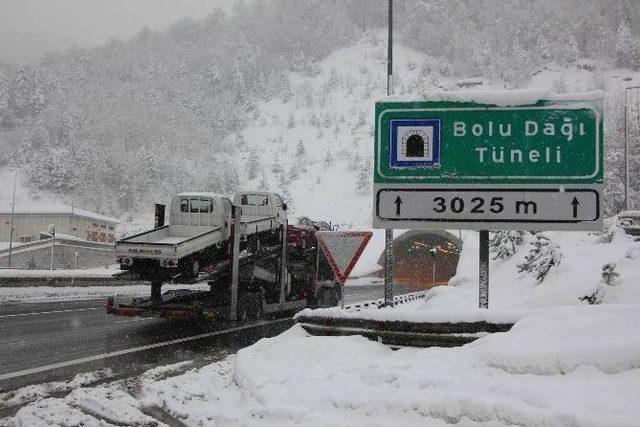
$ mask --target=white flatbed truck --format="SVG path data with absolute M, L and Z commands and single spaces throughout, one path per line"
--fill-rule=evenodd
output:
M 258 319 L 265 314 L 271 314 L 298 311 L 306 307 L 329 306 L 337 304 L 341 296 L 341 286 L 335 279 L 327 262 L 318 262 L 317 249 L 313 248 L 303 253 L 287 250 L 286 220 L 271 239 L 255 240 L 256 244 L 242 244 L 243 234 L 258 216 L 254 206 L 240 195 L 235 198 L 241 205 L 231 207 L 232 213 L 229 220 L 230 236 L 228 242 L 229 254 L 210 264 L 206 272 L 199 277 L 199 282 L 208 282 L 209 290 L 179 289 L 162 293 L 161 288 L 166 279 L 156 278 L 151 280 L 151 296 L 121 301 L 109 296 L 105 304 L 108 313 L 119 316 L 135 316 L 190 320 L 237 320 L 241 322 Z M 245 208 L 248 214 L 244 217 Z
M 131 271 L 142 279 L 161 280 L 179 276 L 185 279 L 197 279 L 204 267 L 226 256 L 231 227 L 232 201 L 227 197 L 212 193 L 192 193 L 180 193 L 173 197 L 170 204 L 169 224 L 119 240 L 115 244 L 116 257 L 122 269 Z M 286 205 L 278 194 L 262 192 L 240 192 L 235 195 L 234 199 L 247 210 L 240 227 L 242 245 L 249 244 L 269 244 L 281 228 L 286 228 Z

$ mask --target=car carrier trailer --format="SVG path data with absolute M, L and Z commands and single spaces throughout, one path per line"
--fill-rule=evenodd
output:
M 244 205 L 231 207 L 231 233 L 228 243 L 229 249 L 228 258 L 216 259 L 199 277 L 198 282 L 207 282 L 209 289 L 205 290 L 186 289 L 172 290 L 162 293 L 162 284 L 168 281 L 164 278 L 151 279 L 151 295 L 146 298 L 137 298 L 124 302 L 109 296 L 105 304 L 108 313 L 119 316 L 136 316 L 196 320 L 237 320 L 243 322 L 269 314 L 298 311 L 306 307 L 336 305 L 341 297 L 341 285 L 335 280 L 331 269 L 326 262 L 318 262 L 318 248 L 313 248 L 303 252 L 287 250 L 286 223 L 278 229 L 278 235 L 265 244 L 241 245 L 243 233 L 243 211 L 247 208 L 250 217 L 253 212 Z

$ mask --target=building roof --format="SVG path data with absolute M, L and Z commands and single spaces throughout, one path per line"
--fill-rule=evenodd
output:
M 67 214 L 100 221 L 109 222 L 116 224 L 120 222 L 118 219 L 102 215 L 81 209 L 64 205 L 53 205 L 53 206 L 45 208 L 40 207 L 28 210 L 22 209 L 18 209 L 13 213 L 17 215 L 22 214 Z M 0 214 L 11 214 L 11 210 L 0 210 Z

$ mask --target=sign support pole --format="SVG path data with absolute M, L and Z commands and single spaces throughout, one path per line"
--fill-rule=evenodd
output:
M 393 253 L 393 229 L 385 229 L 385 251 L 384 274 L 384 306 L 393 306 L 393 264 L 394 260 Z M 387 94 L 388 96 L 392 94 L 393 55 L 393 40 L 392 36 L 393 32 L 393 0 L 388 0 L 388 47 L 387 70 Z
M 479 233 L 479 308 L 488 309 L 489 299 L 489 230 L 481 230 Z
M 231 288 L 230 305 L 229 320 L 236 320 L 237 316 L 238 297 L 239 279 L 239 250 L 241 234 L 241 207 L 237 206 L 232 206 L 232 214 L 233 226 L 231 239 Z

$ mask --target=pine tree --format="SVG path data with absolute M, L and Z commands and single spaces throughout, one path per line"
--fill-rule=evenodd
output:
M 263 173 L 261 176 L 261 178 L 258 186 L 258 190 L 261 191 L 268 191 L 269 189 L 269 185 L 266 177 Z
M 297 180 L 299 177 L 299 170 L 297 165 L 293 165 L 289 170 L 288 175 L 288 179 L 290 182 L 293 181 Z
M 299 140 L 296 146 L 296 150 L 295 155 L 298 159 L 304 158 L 306 155 L 306 147 L 302 140 Z
M 634 39 L 628 26 L 624 20 L 622 20 L 618 29 L 616 40 L 615 53 L 616 65 L 620 67 L 627 67 L 631 66 L 631 60 L 632 56 Z
M 535 240 L 531 243 L 532 247 L 524 262 L 517 265 L 518 273 L 532 273 L 539 284 L 543 281 L 552 267 L 559 265 L 563 256 L 559 246 L 551 241 L 545 234 L 538 233 Z
M 326 150 L 323 157 L 323 162 L 326 168 L 330 167 L 333 165 L 334 161 L 334 157 L 331 151 L 332 150 Z
M 252 180 L 256 178 L 260 169 L 260 160 L 254 147 L 249 153 L 249 156 L 247 160 L 247 168 L 248 180 Z
M 490 244 L 490 251 L 493 255 L 493 260 L 499 259 L 506 260 L 512 257 L 517 252 L 517 247 L 523 244 L 524 240 L 524 231 L 499 231 L 492 233 Z
M 565 46 L 564 59 L 568 64 L 573 64 L 578 60 L 580 53 L 579 49 L 578 44 L 574 36 L 570 34 L 567 41 Z
M 287 121 L 287 127 L 290 129 L 292 129 L 296 127 L 296 122 L 293 113 L 290 113 L 290 114 Z
M 355 190 L 360 193 L 365 193 L 369 191 L 371 187 L 372 175 L 371 167 L 371 163 L 370 159 L 368 159 L 362 163 L 356 177 Z

